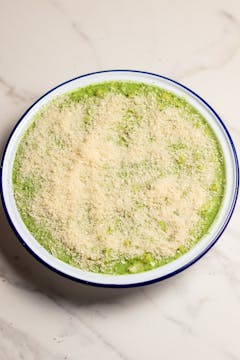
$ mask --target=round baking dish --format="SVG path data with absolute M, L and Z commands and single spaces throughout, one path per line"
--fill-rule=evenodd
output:
M 65 277 L 81 282 L 97 286 L 112 287 L 128 287 L 144 285 L 159 281 L 172 276 L 189 267 L 199 259 L 212 247 L 222 234 L 226 227 L 230 219 L 234 209 L 238 194 L 239 180 L 239 171 L 237 155 L 232 139 L 224 123 L 208 103 L 193 91 L 181 84 L 175 81 L 163 76 L 147 72 L 131 70 L 107 70 L 83 75 L 65 82 L 50 90 L 34 103 L 24 114 L 17 123 L 10 136 L 5 149 L 2 160 L 1 173 L 1 192 L 3 205 L 9 222 L 20 241 L 33 256 L 47 267 Z M 170 91 L 178 96 L 182 96 L 201 113 L 212 128 L 222 148 L 225 160 L 226 176 L 226 189 L 222 205 L 218 214 L 207 234 L 189 251 L 176 260 L 169 263 L 156 269 L 136 274 L 118 275 L 106 275 L 84 271 L 69 265 L 59 260 L 44 249 L 33 237 L 24 224 L 17 209 L 13 194 L 12 177 L 12 171 L 14 160 L 18 145 L 22 136 L 34 117 L 44 105 L 57 96 L 81 87 L 92 84 L 113 80 L 121 80 L 141 82 L 154 85 Z

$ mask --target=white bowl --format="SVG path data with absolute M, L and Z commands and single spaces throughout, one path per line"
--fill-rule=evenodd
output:
M 77 281 L 99 286 L 114 287 L 126 287 L 143 285 L 159 281 L 174 275 L 190 266 L 204 255 L 214 244 L 222 234 L 228 223 L 234 209 L 238 194 L 239 180 L 239 170 L 237 157 L 233 142 L 226 127 L 220 118 L 212 108 L 198 95 L 186 87 L 173 80 L 159 75 L 146 72 L 127 70 L 110 70 L 87 74 L 73 79 L 61 84 L 48 92 L 33 104 L 25 113 L 18 122 L 9 138 L 8 142 L 5 149 L 2 161 L 1 183 L 2 189 L 2 201 L 9 221 L 14 231 L 21 242 L 35 258 L 54 271 L 64 276 Z M 222 147 L 225 159 L 226 173 L 226 189 L 222 206 L 217 216 L 208 233 L 188 252 L 176 260 L 156 269 L 141 273 L 124 275 L 108 275 L 93 273 L 81 270 L 65 263 L 53 256 L 40 245 L 31 234 L 24 224 L 17 209 L 13 194 L 12 177 L 12 171 L 15 155 L 22 136 L 32 120 L 35 114 L 47 103 L 56 96 L 87 85 L 110 80 L 130 80 L 155 85 L 170 91 L 179 96 L 182 96 L 199 111 L 208 122 L 214 131 Z

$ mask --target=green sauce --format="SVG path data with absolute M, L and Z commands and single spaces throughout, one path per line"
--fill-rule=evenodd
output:
M 61 260 L 71 265 L 90 271 L 111 274 L 130 274 L 150 270 L 171 262 L 185 253 L 195 245 L 208 231 L 217 215 L 223 199 L 225 186 L 225 170 L 222 150 L 213 131 L 201 114 L 185 100 L 163 89 L 139 83 L 114 81 L 93 85 L 78 89 L 65 95 L 58 101 L 54 100 L 39 112 L 26 132 L 19 145 L 14 164 L 12 178 L 16 203 L 25 225 L 39 243 L 48 251 Z M 33 216 L 31 205 L 36 196 L 43 190 L 46 185 L 46 179 L 39 173 L 27 175 L 23 173 L 23 163 L 26 159 L 29 141 L 33 135 L 35 128 L 41 124 L 42 115 L 53 105 L 58 107 L 59 114 L 73 104 L 83 103 L 85 111 L 79 126 L 83 141 L 94 128 L 93 119 L 93 107 L 99 104 L 108 94 L 122 96 L 128 99 L 133 103 L 139 97 L 149 99 L 154 98 L 160 112 L 170 108 L 177 109 L 186 122 L 190 122 L 196 129 L 201 128 L 207 138 L 212 142 L 215 171 L 214 181 L 207 187 L 208 199 L 198 210 L 198 223 L 189 233 L 188 239 L 185 244 L 179 246 L 173 256 L 156 256 L 152 253 L 147 251 L 139 256 L 128 257 L 119 253 L 118 258 L 112 256 L 112 250 L 108 246 L 104 247 L 100 238 L 104 259 L 101 263 L 92 259 L 87 266 L 83 266 L 77 252 L 55 237 L 53 229 L 63 225 L 55 220 L 50 224 L 43 223 Z M 115 174 L 121 181 L 131 187 L 133 197 L 145 185 L 145 191 L 151 191 L 155 180 L 166 176 L 166 170 L 160 162 L 152 161 L 150 156 L 146 160 L 129 163 L 122 162 Z M 174 159 L 173 175 L 177 177 L 183 174 L 190 176 L 201 170 L 202 164 L 201 143 L 195 153 L 191 153 L 195 163 L 188 163 L 185 154 L 189 145 L 181 141 L 169 143 L 168 152 Z M 130 107 L 123 115 L 121 120 L 114 129 L 115 133 L 110 140 L 120 148 L 128 150 L 132 145 L 133 136 L 142 125 L 142 116 Z M 135 202 L 131 212 L 123 214 L 107 225 L 106 237 L 110 237 L 116 233 L 123 233 L 128 226 L 128 234 L 123 242 L 126 249 L 132 247 L 131 232 L 131 225 L 133 232 L 137 232 L 136 225 L 132 219 L 133 215 L 139 211 L 147 214 L 146 205 L 141 199 Z M 64 152 L 67 147 L 67 138 L 55 133 L 53 130 L 49 130 L 48 138 L 58 151 Z M 168 233 L 169 225 L 165 220 L 157 219 L 154 226 L 158 227 L 161 234 Z M 94 228 L 96 222 L 91 209 L 86 213 L 89 231 Z M 146 142 L 153 145 L 156 140 L 156 134 L 151 132 L 151 125 L 146 137 Z M 132 179 L 136 174 L 141 178 L 147 179 L 144 184 L 134 183 Z M 102 169 L 108 174 L 111 170 L 111 165 L 107 164 Z M 174 209 L 174 216 L 180 216 L 178 209 Z M 170 200 L 166 197 L 164 200 L 167 207 Z M 153 220 L 149 219 L 149 226 L 153 225 Z M 36 141 L 36 150 L 38 145 Z M 184 196 L 188 196 L 187 192 Z

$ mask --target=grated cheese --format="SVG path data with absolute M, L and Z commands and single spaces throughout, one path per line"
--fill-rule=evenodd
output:
M 15 197 L 17 205 L 22 215 L 31 219 L 39 226 L 47 230 L 55 241 L 49 245 L 49 251 L 59 257 L 59 247 L 64 246 L 65 252 L 74 259 L 75 266 L 92 271 L 105 271 L 108 263 L 126 259 L 141 258 L 148 253 L 156 260 L 174 257 L 181 247 L 189 248 L 199 236 L 204 220 L 201 211 L 220 199 L 223 191 L 222 156 L 217 141 L 207 125 L 196 111 L 189 112 L 189 105 L 175 106 L 171 102 L 164 107 L 160 108 L 158 98 L 153 91 L 145 92 L 139 90 L 132 96 L 126 96 L 120 91 L 106 91 L 102 97 L 94 96 L 84 97 L 78 101 L 70 101 L 67 94 L 59 97 L 42 110 L 22 140 L 16 159 Z M 135 273 L 134 265 L 129 271 Z M 28 184 L 29 188 L 24 189 L 24 184 Z

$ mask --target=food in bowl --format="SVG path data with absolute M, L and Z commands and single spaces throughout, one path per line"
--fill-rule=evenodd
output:
M 92 272 L 108 274 L 131 274 L 153 269 L 173 261 L 191 249 L 208 231 L 215 219 L 221 206 L 225 188 L 225 172 L 224 159 L 221 147 L 211 127 L 199 112 L 183 98 L 161 88 L 143 83 L 124 81 L 109 81 L 83 87 L 59 96 L 44 106 L 34 118 L 19 144 L 14 163 L 12 178 L 16 204 L 23 221 L 36 240 L 55 257 L 75 267 Z

